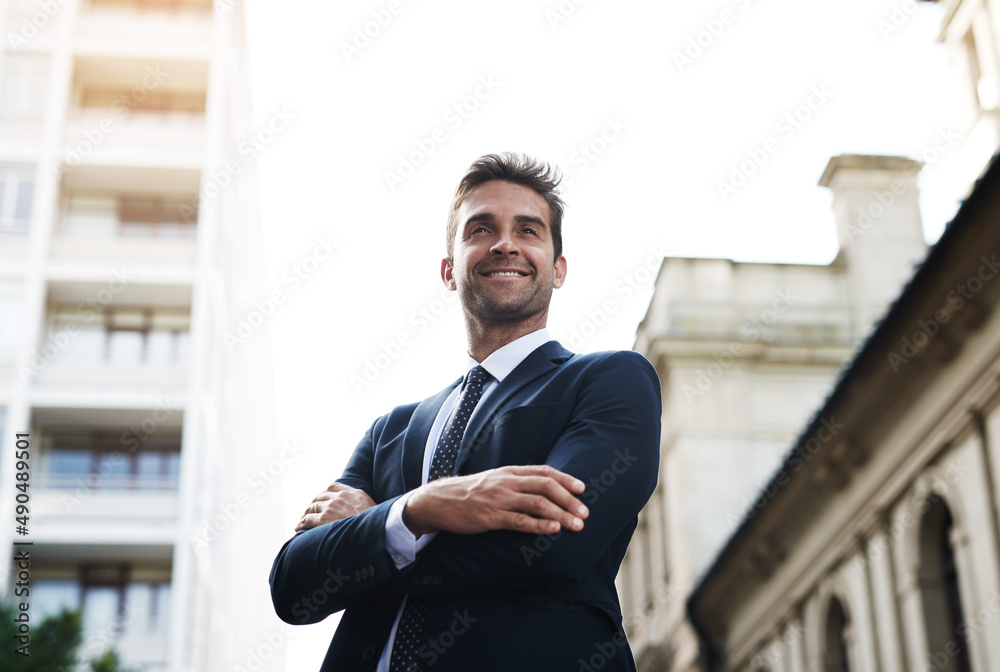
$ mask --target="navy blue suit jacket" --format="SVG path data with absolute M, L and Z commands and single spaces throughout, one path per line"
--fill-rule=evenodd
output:
M 468 474 L 508 465 L 547 464 L 583 480 L 588 488 L 580 497 L 591 511 L 582 531 L 542 535 L 503 531 L 466 536 L 441 531 L 410 565 L 398 571 L 386 551 L 384 526 L 390 505 L 402 494 L 420 486 L 425 443 L 438 410 L 460 380 L 424 402 L 398 407 L 376 421 L 357 447 L 339 482 L 364 490 L 377 504 L 360 514 L 296 534 L 279 550 L 269 578 L 276 614 L 290 624 L 313 623 L 346 608 L 323 665 L 322 671 L 374 671 L 404 593 L 424 593 L 429 604 L 418 657 L 422 670 L 635 670 L 635 665 L 622 631 L 622 618 L 614 581 L 641 510 L 654 489 L 658 472 L 661 405 L 659 380 L 651 364 L 638 353 L 627 351 L 574 355 L 552 340 L 533 351 L 483 401 L 469 423 L 457 458 L 456 475 Z

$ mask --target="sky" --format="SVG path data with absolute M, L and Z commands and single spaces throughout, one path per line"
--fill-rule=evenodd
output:
M 954 167 L 964 131 L 960 89 L 939 36 L 941 7 L 911 0 L 844 0 L 838 3 L 806 3 L 789 0 L 725 0 L 695 4 L 646 0 L 567 0 L 476 3 L 453 0 L 381 0 L 352 3 L 255 1 L 246 5 L 255 126 L 288 119 L 256 157 L 269 286 L 282 288 L 288 298 L 270 315 L 279 437 L 309 448 L 284 474 L 286 514 L 290 528 L 314 495 L 339 476 L 353 447 L 374 420 L 395 405 L 429 397 L 464 372 L 465 338 L 460 306 L 439 280 L 447 209 L 460 175 L 477 156 L 494 151 L 522 151 L 556 164 L 565 171 L 564 251 L 568 261 L 567 283 L 555 293 L 548 323 L 553 336 L 576 352 L 632 348 L 662 256 L 713 257 L 745 261 L 827 264 L 838 252 L 830 192 L 816 184 L 831 156 L 852 153 L 931 157 L 919 180 L 925 238 L 935 242 L 968 186 L 956 182 Z M 332 620 L 289 642 L 289 669 L 317 669 L 333 628 Z M 952 143 L 938 157 L 925 152 L 942 136 Z

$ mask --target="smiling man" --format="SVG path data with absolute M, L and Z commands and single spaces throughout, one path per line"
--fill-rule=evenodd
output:
M 660 385 L 652 365 L 631 350 L 575 355 L 550 338 L 546 326 L 551 295 L 566 279 L 567 263 L 562 254 L 562 213 L 556 170 L 521 154 L 481 156 L 463 176 L 452 203 L 447 228 L 447 255 L 440 265 L 444 286 L 458 293 L 464 311 L 469 357 L 467 370 L 452 385 L 420 403 L 398 407 L 376 420 L 358 445 L 342 477 L 314 499 L 274 561 L 269 582 L 277 615 L 290 624 L 314 623 L 345 609 L 321 671 L 504 670 L 636 670 L 625 635 L 614 580 L 642 508 L 655 487 L 659 461 Z

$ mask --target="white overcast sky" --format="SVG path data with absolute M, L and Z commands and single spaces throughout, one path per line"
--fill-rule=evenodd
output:
M 459 305 L 445 294 L 439 278 L 447 205 L 464 168 L 481 153 L 520 150 L 556 163 L 573 176 L 563 228 L 568 281 L 555 295 L 548 325 L 556 338 L 578 351 L 630 348 L 651 296 L 652 281 L 662 255 L 826 264 L 837 254 L 830 192 L 816 184 L 830 157 L 842 153 L 896 154 L 918 158 L 942 130 L 961 133 L 960 92 L 944 46 L 936 42 L 942 16 L 939 6 L 910 0 L 845 0 L 820 4 L 789 0 L 721 0 L 705 3 L 621 0 L 479 3 L 457 0 L 340 2 L 256 0 L 247 4 L 255 119 L 263 127 L 279 107 L 295 118 L 259 155 L 260 199 L 268 247 L 268 281 L 288 297 L 271 318 L 279 434 L 311 448 L 288 469 L 284 481 L 289 527 L 314 494 L 336 478 L 364 429 L 394 405 L 423 399 L 461 374 L 465 344 Z M 924 169 L 920 182 L 926 239 L 934 243 L 963 194 L 948 176 L 952 152 Z M 293 669 L 318 669 L 333 624 L 323 624 L 291 642 Z M 734 195 L 724 201 L 716 185 L 768 139 L 776 150 Z M 336 241 L 338 252 L 297 286 L 283 280 L 288 271 L 309 261 L 319 235 Z M 588 339 L 574 339 L 592 311 L 610 298 L 616 313 Z M 377 377 L 359 391 L 351 381 L 384 351 Z M 780 120 L 808 101 L 817 108 L 796 128 Z M 386 179 L 415 151 L 422 163 L 400 181 Z M 579 150 L 603 135 L 610 139 L 601 154 L 587 160 Z M 702 33 L 702 50 L 688 64 L 677 60 Z M 356 46 L 357 31 L 381 19 L 376 35 Z M 895 6 L 899 29 L 886 34 Z

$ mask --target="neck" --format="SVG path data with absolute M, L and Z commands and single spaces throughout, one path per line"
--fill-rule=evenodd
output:
M 547 312 L 521 322 L 494 324 L 486 325 L 466 315 L 466 325 L 468 344 L 468 352 L 472 358 L 481 363 L 490 355 L 497 350 L 521 337 L 545 327 L 547 318 Z

